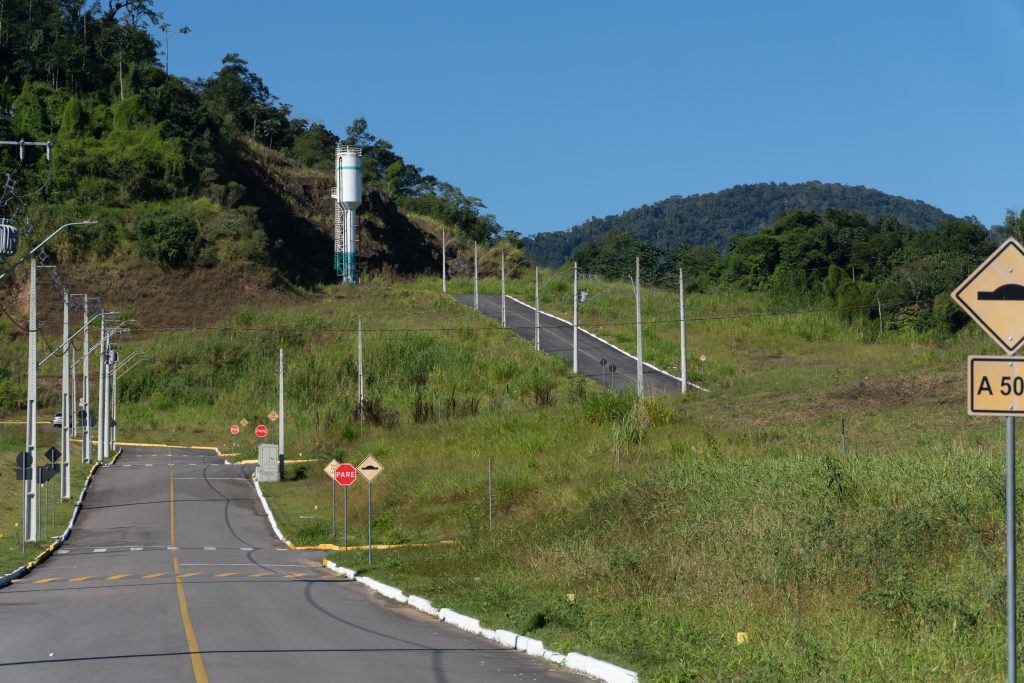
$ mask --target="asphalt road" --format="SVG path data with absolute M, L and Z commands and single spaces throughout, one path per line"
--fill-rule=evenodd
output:
M 636 358 L 618 349 L 596 336 L 581 331 L 578 335 L 578 372 L 616 391 L 636 391 Z M 572 324 L 542 312 L 540 316 L 540 345 L 542 351 L 561 356 L 572 363 Z M 535 309 L 507 297 L 506 304 L 506 325 L 515 332 L 532 343 L 535 338 Z M 645 362 L 643 373 L 645 395 L 678 394 L 681 390 L 680 380 Z M 496 320 L 501 320 L 501 297 L 497 295 L 479 295 L 480 313 Z M 469 307 L 473 306 L 473 295 L 453 295 L 455 300 Z
M 0 591 L 0 681 L 146 682 L 234 682 L 291 681 L 412 682 L 583 681 L 580 677 L 551 668 L 546 662 L 462 632 L 409 608 L 380 598 L 359 584 L 326 571 L 321 564 L 322 552 L 290 551 L 276 542 L 249 478 L 252 469 L 225 463 L 210 451 L 158 448 L 127 448 L 115 465 L 98 470 L 73 535 L 60 551 L 19 582 Z

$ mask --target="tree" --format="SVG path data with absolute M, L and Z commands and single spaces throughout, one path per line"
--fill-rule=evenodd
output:
M 1010 209 L 1007 209 L 1005 218 L 1002 230 L 1006 237 L 1011 237 L 1015 239 L 1019 242 L 1024 243 L 1024 210 L 1021 210 L 1019 214 Z

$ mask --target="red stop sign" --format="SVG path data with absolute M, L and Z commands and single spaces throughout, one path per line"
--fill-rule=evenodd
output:
M 343 463 L 335 470 L 334 477 L 335 481 L 340 485 L 345 487 L 350 486 L 357 480 L 357 471 L 353 465 L 345 463 Z
M 233 435 L 238 435 L 240 431 L 240 427 L 237 425 L 232 425 L 230 428 L 230 433 Z
M 259 424 L 255 429 L 255 436 L 262 439 L 266 437 L 268 433 L 268 429 L 265 425 Z

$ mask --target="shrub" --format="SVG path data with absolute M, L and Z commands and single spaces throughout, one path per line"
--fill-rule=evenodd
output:
M 198 229 L 193 220 L 182 214 L 170 211 L 152 212 L 140 219 L 137 228 L 140 248 L 143 255 L 163 265 L 173 268 L 189 268 L 193 266 L 199 250 Z

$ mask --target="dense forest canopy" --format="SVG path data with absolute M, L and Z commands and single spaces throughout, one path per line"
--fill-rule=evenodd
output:
M 850 315 L 879 316 L 885 308 L 890 327 L 953 332 L 966 322 L 966 317 L 953 303 L 948 294 L 992 251 L 1001 235 L 990 232 L 973 219 L 949 219 L 927 231 L 911 227 L 888 215 L 873 221 L 860 212 L 831 209 L 821 213 L 811 210 L 795 210 L 784 214 L 757 234 L 732 238 L 727 256 L 707 245 L 695 247 L 679 244 L 666 251 L 625 231 L 612 231 L 578 249 L 573 256 L 582 271 L 622 280 L 632 274 L 639 257 L 643 282 L 674 287 L 681 267 L 690 291 L 702 291 L 715 287 L 733 287 L 766 292 L 779 306 L 823 305 L 844 310 Z M 1007 226 L 998 232 L 1013 232 L 1014 220 L 1019 227 L 1021 218 L 1008 213 Z
M 808 182 L 799 184 L 765 183 L 737 186 L 717 193 L 671 198 L 605 218 L 593 218 L 566 231 L 540 233 L 525 240 L 526 254 L 542 265 L 559 266 L 578 248 L 608 232 L 618 230 L 625 231 L 665 251 L 679 245 L 709 245 L 723 252 L 733 237 L 752 234 L 770 224 L 787 211 L 805 209 L 822 212 L 832 209 L 859 211 L 874 221 L 887 214 L 893 216 L 902 223 L 921 228 L 931 228 L 953 217 L 923 202 L 913 201 L 871 189 L 832 183 Z

